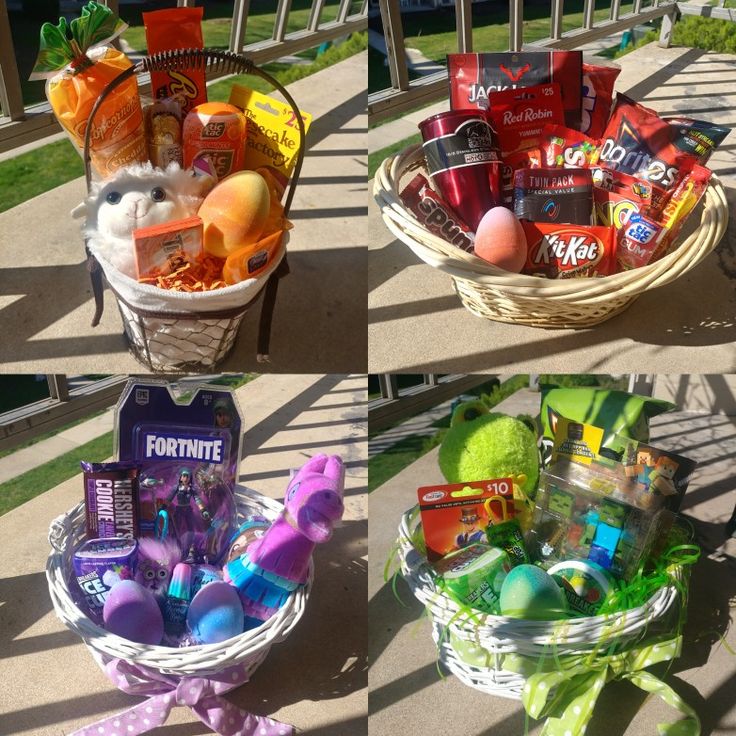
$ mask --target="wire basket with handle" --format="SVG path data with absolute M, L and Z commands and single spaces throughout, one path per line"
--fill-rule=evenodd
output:
M 663 286 L 679 278 L 699 264 L 719 243 L 725 232 L 730 217 L 724 187 L 716 175 L 712 175 L 705 196 L 698 227 L 665 256 L 649 265 L 600 278 L 550 279 L 508 272 L 456 247 L 428 231 L 403 204 L 399 193 L 406 177 L 424 167 L 424 157 L 421 145 L 413 145 L 383 161 L 375 175 L 373 193 L 388 229 L 426 263 L 450 276 L 454 287 L 464 306 L 475 315 L 496 321 L 545 328 L 582 328 L 600 323 L 627 309 L 635 299 L 646 291 Z
M 256 278 L 209 292 L 178 293 L 139 283 L 121 273 L 102 258 L 92 255 L 86 242 L 88 262 L 95 302 L 94 326 L 98 325 L 103 311 L 103 275 L 116 299 L 123 323 L 126 340 L 133 355 L 151 371 L 172 372 L 200 372 L 210 370 L 227 357 L 234 346 L 244 315 L 264 293 L 260 317 L 257 348 L 259 360 L 268 355 L 271 327 L 279 279 L 288 273 L 286 251 L 289 233 L 285 233 L 279 248 L 266 270 Z M 279 91 L 292 109 L 298 129 L 299 144 L 284 206 L 284 216 L 288 215 L 297 186 L 303 161 L 305 133 L 304 124 L 294 100 L 280 83 L 244 56 L 230 52 L 207 49 L 183 49 L 164 52 L 145 57 L 113 79 L 93 106 L 86 129 L 83 155 L 88 193 L 92 185 L 90 145 L 93 120 L 102 103 L 115 88 L 136 74 L 191 68 L 198 68 L 219 76 L 227 74 L 249 74 L 262 78 Z

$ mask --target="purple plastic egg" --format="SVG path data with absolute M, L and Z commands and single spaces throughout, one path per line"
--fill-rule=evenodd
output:
M 236 589 L 227 583 L 220 581 L 216 581 L 207 584 L 198 591 L 192 600 L 187 615 L 187 624 L 192 634 L 199 642 L 207 644 L 222 642 L 243 632 L 244 624 L 244 614 L 241 601 Z
M 103 609 L 103 619 L 105 628 L 110 632 L 134 642 L 156 645 L 160 644 L 163 637 L 164 629 L 163 617 L 157 601 L 152 592 L 132 580 L 123 580 L 112 587 L 105 601 Z

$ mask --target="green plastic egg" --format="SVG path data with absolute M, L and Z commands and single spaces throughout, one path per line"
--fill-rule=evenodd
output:
M 567 613 L 567 602 L 562 590 L 551 576 L 539 567 L 529 564 L 522 564 L 512 569 L 508 574 L 501 589 L 500 598 L 500 607 L 502 614 L 511 617 L 538 620 L 547 620 L 565 617 Z

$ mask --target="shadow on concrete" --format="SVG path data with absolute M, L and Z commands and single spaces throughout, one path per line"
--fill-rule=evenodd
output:
M 285 643 L 274 647 L 248 684 L 228 695 L 228 699 L 245 708 L 258 706 L 258 712 L 272 713 L 289 704 L 306 700 L 318 701 L 338 697 L 364 689 L 367 685 L 367 613 L 365 604 L 367 587 L 367 569 L 364 557 L 367 552 L 367 520 L 346 522 L 336 530 L 326 550 L 317 547 L 314 555 L 317 574 L 303 618 Z
M 51 611 L 52 607 L 45 574 L 41 572 L 0 579 L 0 660 L 41 651 L 66 647 L 78 643 L 78 639 L 70 630 L 32 636 L 18 637 Z

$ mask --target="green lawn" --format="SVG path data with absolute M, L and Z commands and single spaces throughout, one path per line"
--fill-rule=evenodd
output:
M 5 513 L 67 480 L 80 472 L 80 461 L 85 460 L 99 462 L 113 455 L 113 432 L 109 432 L 104 435 L 9 481 L 0 484 L 0 515 Z M 80 482 L 80 499 L 82 494 L 82 488 Z
M 418 132 L 417 134 L 401 141 L 397 142 L 377 151 L 370 151 L 368 157 L 368 177 L 372 178 L 384 159 L 401 151 L 410 145 L 421 142 L 421 136 Z
M 67 138 L 20 155 L 0 163 L 0 212 L 80 176 L 84 173 L 81 157 Z M 330 47 L 309 64 L 301 65 L 291 65 L 274 62 L 262 68 L 283 84 L 287 85 L 324 69 L 364 50 L 367 46 L 367 32 L 353 34 L 345 43 Z M 229 97 L 231 85 L 235 82 L 247 85 L 261 92 L 270 93 L 272 86 L 255 76 L 236 76 L 208 86 L 208 99 L 226 101 Z

